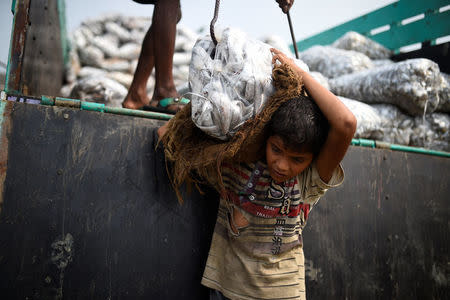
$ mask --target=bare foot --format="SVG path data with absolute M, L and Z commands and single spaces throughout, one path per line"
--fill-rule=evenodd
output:
M 150 100 L 147 95 L 146 92 L 141 92 L 135 91 L 130 89 L 126 97 L 122 103 L 122 107 L 132 109 L 141 109 L 144 105 L 149 105 L 150 101 Z

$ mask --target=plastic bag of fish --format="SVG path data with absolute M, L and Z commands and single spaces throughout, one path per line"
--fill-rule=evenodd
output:
M 215 48 L 209 36 L 199 39 L 193 48 L 192 59 L 190 64 L 189 81 L 191 89 L 192 119 L 196 126 L 208 134 L 222 140 L 226 140 L 232 136 L 245 121 L 259 113 L 263 108 L 274 91 L 272 80 L 272 55 L 270 51 L 271 46 L 260 41 L 252 39 L 238 29 L 229 28 L 224 30 L 218 38 L 218 43 Z M 298 62 L 301 66 L 307 70 L 307 66 Z

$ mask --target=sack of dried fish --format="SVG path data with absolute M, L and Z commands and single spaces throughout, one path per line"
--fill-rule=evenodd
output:
M 281 51 L 287 55 L 288 56 L 293 57 L 293 54 L 289 48 L 287 43 L 279 36 L 275 35 L 268 35 L 270 36 L 263 37 L 261 40 L 265 43 L 271 45 L 272 47 L 277 49 Z
M 372 61 L 374 66 L 374 68 L 390 65 L 394 64 L 395 62 L 389 59 L 377 59 Z
M 119 107 L 127 93 L 127 89 L 122 85 L 114 80 L 103 76 L 93 76 L 89 77 L 86 77 L 78 81 L 73 88 L 70 94 L 70 97 L 82 100 L 103 103 L 107 103 L 111 106 Z
M 450 151 L 449 145 L 450 139 L 449 131 L 450 125 L 450 116 L 447 114 L 435 113 L 424 116 L 412 117 L 403 113 L 395 106 L 388 104 L 382 104 L 370 105 L 343 97 L 338 97 L 352 112 L 357 119 L 357 129 L 354 137 L 370 139 L 390 143 L 421 147 L 425 147 L 437 150 Z
M 77 78 L 82 78 L 94 76 L 101 76 L 106 74 L 107 72 L 106 70 L 99 68 L 89 66 L 85 66 L 81 68 L 77 75 L 79 77 Z
M 355 115 L 358 120 L 358 128 L 355 137 L 372 139 L 389 143 L 429 148 L 437 150 L 449 151 L 450 135 L 449 137 L 450 117 L 448 114 L 434 113 L 423 116 L 412 117 L 404 113 L 395 106 L 388 104 L 367 105 L 357 101 L 350 102 L 343 97 L 339 97 Z
M 424 147 L 437 150 L 450 151 L 450 132 L 449 134 L 450 126 L 450 117 L 448 114 L 440 113 L 435 113 L 420 117 L 415 117 L 414 122 L 415 125 L 413 129 L 414 134 L 411 137 L 411 144 L 417 146 Z
M 310 75 L 316 80 L 323 86 L 327 89 L 329 90 L 330 89 L 328 81 L 328 78 L 327 78 L 322 74 L 319 72 L 310 72 Z
M 436 111 L 450 113 L 450 75 L 441 72 L 440 77 L 440 84 L 438 92 L 439 102 L 438 106 L 436 110 Z
M 412 59 L 397 63 L 334 78 L 329 81 L 331 91 L 337 95 L 359 100 L 369 104 L 382 103 L 392 104 L 400 108 L 409 114 L 414 116 L 423 114 L 425 112 L 431 112 L 435 110 L 438 104 L 437 97 L 440 81 L 440 74 L 438 65 L 430 60 L 426 59 Z
M 369 137 L 372 139 L 386 142 L 396 144 L 411 145 L 411 136 L 415 133 L 413 132 L 414 122 L 414 118 L 409 116 L 405 114 L 396 107 L 390 104 L 379 104 L 370 106 L 376 111 L 381 121 L 378 128 L 379 133 L 375 136 Z
M 222 140 L 226 140 L 232 136 L 245 121 L 259 113 L 265 105 L 269 97 L 273 94 L 274 90 L 272 83 L 272 55 L 270 51 L 271 46 L 260 41 L 249 38 L 245 33 L 237 29 L 228 28 L 224 30 L 218 40 L 216 48 L 209 36 L 199 39 L 193 49 L 189 75 L 189 81 L 192 92 L 191 100 L 192 108 L 192 119 L 196 126 L 208 134 Z M 214 58 L 210 57 L 214 50 Z M 307 67 L 303 63 L 302 68 Z
M 364 54 L 372 59 L 386 59 L 392 56 L 393 52 L 380 44 L 372 40 L 365 36 L 353 31 L 349 31 L 330 45 L 334 47 L 345 50 L 351 50 L 359 52 Z
M 383 135 L 380 129 L 384 120 L 379 116 L 378 111 L 371 106 L 361 102 L 343 97 L 338 97 L 351 112 L 353 113 L 357 120 L 357 129 L 354 137 L 357 138 L 376 139 L 380 140 Z
M 360 52 L 339 49 L 329 46 L 315 46 L 299 53 L 299 58 L 308 65 L 311 71 L 316 71 L 321 73 L 328 78 L 333 78 L 352 73 L 372 68 L 374 65 L 370 58 Z
M 101 67 L 102 64 L 104 59 L 105 55 L 101 50 L 94 46 L 90 45 L 83 48 L 79 49 L 79 55 L 80 61 L 82 65 L 87 65 L 97 67 Z

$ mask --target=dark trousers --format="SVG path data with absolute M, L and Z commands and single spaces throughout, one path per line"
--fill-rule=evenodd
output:
M 209 300 L 230 300 L 230 299 L 225 297 L 222 293 L 216 290 L 212 289 L 210 289 L 210 295 Z

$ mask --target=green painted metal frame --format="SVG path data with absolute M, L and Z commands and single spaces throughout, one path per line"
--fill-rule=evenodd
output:
M 168 114 L 148 111 L 123 108 L 111 107 L 106 106 L 102 103 L 91 102 L 68 98 L 47 96 L 44 95 L 40 97 L 19 95 L 21 94 L 6 93 L 2 94 L 2 100 L 5 101 L 10 97 L 15 97 L 18 99 L 22 99 L 24 103 L 38 104 L 52 106 L 69 107 L 71 108 L 89 111 L 94 111 L 104 113 L 108 113 L 152 119 L 163 120 L 170 120 L 174 115 Z
M 58 8 L 60 26 L 60 30 L 61 34 L 60 35 L 61 43 L 64 65 L 67 65 L 69 62 L 69 57 L 70 45 L 67 33 L 66 22 L 66 17 L 65 0 L 58 0 L 57 6 Z
M 440 151 L 428 149 L 417 147 L 406 146 L 404 145 L 392 144 L 384 142 L 366 139 L 352 139 L 351 145 L 358 146 L 373 148 L 387 149 L 395 151 L 400 151 L 407 152 L 424 154 L 450 158 L 450 152 Z
M 450 10 L 439 12 L 439 8 L 449 5 L 448 0 L 400 0 L 398 1 L 342 24 L 297 42 L 297 46 L 299 50 L 305 50 L 315 45 L 326 45 L 331 43 L 349 31 L 355 31 L 367 36 L 397 53 L 399 48 L 416 43 L 430 42 L 430 44 L 434 44 L 435 39 L 445 36 L 450 35 Z M 404 25 L 401 24 L 401 21 L 421 14 L 425 14 L 424 18 Z M 371 31 L 389 24 L 389 30 L 377 33 L 372 35 Z
M 12 0 L 11 11 L 13 15 L 15 14 L 16 2 L 16 0 Z

